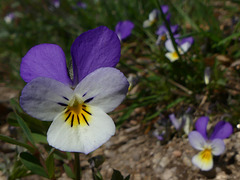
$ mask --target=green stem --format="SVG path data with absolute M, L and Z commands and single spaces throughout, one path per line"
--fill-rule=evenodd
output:
M 80 160 L 79 153 L 75 152 L 74 154 L 75 160 L 74 164 L 76 177 L 76 180 L 80 180 L 81 179 L 81 175 Z
M 169 23 L 166 18 L 164 13 L 163 12 L 161 8 L 161 4 L 160 4 L 159 0 L 156 0 L 156 2 L 160 11 L 162 17 L 167 28 L 172 42 L 175 50 L 178 55 L 179 59 L 179 60 L 183 60 L 182 59 L 177 47 L 178 46 L 175 41 L 175 39 L 170 27 Z

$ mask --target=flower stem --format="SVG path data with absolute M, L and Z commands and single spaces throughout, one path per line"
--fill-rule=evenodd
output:
M 79 153 L 75 152 L 74 154 L 75 160 L 74 164 L 75 163 L 74 165 L 75 169 L 76 180 L 80 180 L 81 179 L 81 175 L 80 160 Z

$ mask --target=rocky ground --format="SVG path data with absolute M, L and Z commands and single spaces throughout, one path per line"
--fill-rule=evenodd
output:
M 119 170 L 124 176 L 131 175 L 131 180 L 174 180 L 209 179 L 228 180 L 240 179 L 240 151 L 240 131 L 235 128 L 235 132 L 230 138 L 225 140 L 226 148 L 226 152 L 219 157 L 214 158 L 214 167 L 211 171 L 205 172 L 201 171 L 191 163 L 191 158 L 198 152 L 190 146 L 187 137 L 179 137 L 175 134 L 166 144 L 162 145 L 160 141 L 153 135 L 153 130 L 146 131 L 146 127 L 141 126 L 137 121 L 131 120 L 135 123 L 125 123 L 109 141 L 90 155 L 86 156 L 81 154 L 81 165 L 83 169 L 82 178 L 84 180 L 92 179 L 91 172 L 88 161 L 89 158 L 98 155 L 103 155 L 106 159 L 101 168 L 101 172 L 105 180 L 110 179 L 114 168 L 115 169 Z M 7 167 L 12 163 L 8 161 L 15 156 L 15 146 L 0 141 L 0 168 Z M 7 113 L 12 110 L 7 106 L 3 106 L 1 109 L 1 122 L 0 133 L 2 134 L 9 135 L 9 127 L 7 123 L 3 123 Z M 6 93 L 4 97 L 7 99 L 1 99 L 1 104 L 6 104 L 7 100 L 10 97 L 18 96 L 18 91 L 12 92 L 1 87 L 2 94 Z M 0 180 L 4 180 L 8 178 L 0 171 Z M 31 176 L 23 179 L 43 179 L 37 176 Z M 69 179 L 64 173 L 60 179 L 61 180 Z
M 190 146 L 187 138 L 174 138 L 165 145 L 161 145 L 159 141 L 150 133 L 145 135 L 140 127 L 141 126 L 134 126 L 127 129 L 120 129 L 114 137 L 102 147 L 94 152 L 93 155 L 103 155 L 107 158 L 102 167 L 101 173 L 105 179 L 110 179 L 113 168 L 119 170 L 126 176 L 131 173 L 131 180 L 153 180 L 157 179 L 168 180 L 172 180 L 211 179 L 216 179 L 220 180 L 231 179 L 240 179 L 240 155 L 239 151 L 240 147 L 240 132 L 235 132 L 230 139 L 225 139 L 226 151 L 223 155 L 214 159 L 214 167 L 211 171 L 205 172 L 201 171 L 191 163 L 191 158 L 198 152 Z M 90 179 L 90 171 L 88 170 L 83 172 L 83 179 Z

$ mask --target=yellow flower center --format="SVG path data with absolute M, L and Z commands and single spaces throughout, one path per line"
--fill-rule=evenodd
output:
M 203 150 L 200 154 L 201 159 L 204 161 L 210 161 L 212 157 L 211 149 L 206 148 L 206 149 Z
M 68 124 L 72 127 L 76 127 L 79 125 L 84 126 L 88 125 L 89 127 L 89 123 L 91 120 L 91 115 L 92 117 L 91 109 L 87 104 L 83 102 L 79 96 L 75 95 L 72 99 L 68 105 L 65 110 L 64 116 L 65 122 L 70 123 Z
M 173 52 L 172 55 L 173 59 L 178 59 L 179 58 L 177 52 Z

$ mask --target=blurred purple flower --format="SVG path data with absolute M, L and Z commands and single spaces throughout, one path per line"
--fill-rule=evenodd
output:
M 156 44 L 159 45 L 161 41 L 165 41 L 163 40 L 169 39 L 169 33 L 167 27 L 165 25 L 161 25 L 156 32 L 156 33 L 158 36 L 158 38 Z M 178 25 L 171 25 L 170 27 L 173 34 L 175 34 L 177 31 L 179 27 Z
M 52 0 L 52 3 L 55 8 L 59 8 L 60 6 L 60 0 Z
M 9 13 L 4 17 L 4 21 L 8 24 L 10 24 L 13 20 L 15 18 L 15 14 L 12 12 L 10 13 Z
M 118 23 L 115 28 L 115 31 L 121 41 L 125 39 L 131 35 L 131 32 L 134 27 L 134 25 L 131 21 L 127 20 L 126 21 L 122 21 L 118 22 Z
M 218 156 L 223 153 L 225 149 L 225 145 L 223 139 L 227 138 L 233 133 L 233 129 L 231 124 L 227 122 L 223 121 L 218 122 L 215 127 L 213 132 L 209 137 L 207 134 L 207 126 L 209 119 L 208 117 L 201 117 L 196 121 L 195 125 L 196 131 L 192 131 L 189 135 L 189 141 L 192 147 L 198 150 L 200 150 L 200 152 L 192 158 L 192 163 L 199 168 L 204 171 L 207 171 L 213 168 L 213 159 L 212 155 Z
M 188 38 L 176 39 L 176 43 L 180 46 L 186 43 L 190 43 L 188 44 L 192 45 L 194 41 L 193 37 L 186 37 Z
M 157 20 L 160 13 L 159 9 L 155 9 L 151 11 L 149 15 L 149 18 L 143 22 L 143 27 L 145 28 L 149 27 L 154 24 Z M 168 12 L 169 8 L 167 5 L 162 5 L 161 8 L 164 14 L 166 14 Z M 170 18 L 170 15 L 167 17 Z
M 192 119 L 190 113 L 192 109 L 189 107 L 179 119 L 175 117 L 175 113 L 174 115 L 173 113 L 169 115 L 169 118 L 172 124 L 175 128 L 178 131 L 182 129 L 184 130 L 185 134 L 189 134 L 189 132 L 191 128 L 192 123 Z
M 161 8 L 164 14 L 166 14 L 167 13 L 169 9 L 168 5 L 162 5 Z
M 87 4 L 81 1 L 78 1 L 77 3 L 77 7 L 84 9 L 88 8 L 87 7 Z
M 27 84 L 23 89 L 20 98 L 20 104 L 25 112 L 34 117 L 44 121 L 53 121 L 48 130 L 47 135 L 47 140 L 50 145 L 63 151 L 89 153 L 96 149 L 108 140 L 115 132 L 115 126 L 113 120 L 106 114 L 118 106 L 125 97 L 129 84 L 125 76 L 118 70 L 114 68 L 119 61 L 121 50 L 121 45 L 116 33 L 106 27 L 102 26 L 86 32 L 77 37 L 72 45 L 71 50 L 73 69 L 73 79 L 69 78 L 66 62 L 65 55 L 61 47 L 55 44 L 42 44 L 32 47 L 22 59 L 20 70 L 20 75 Z

